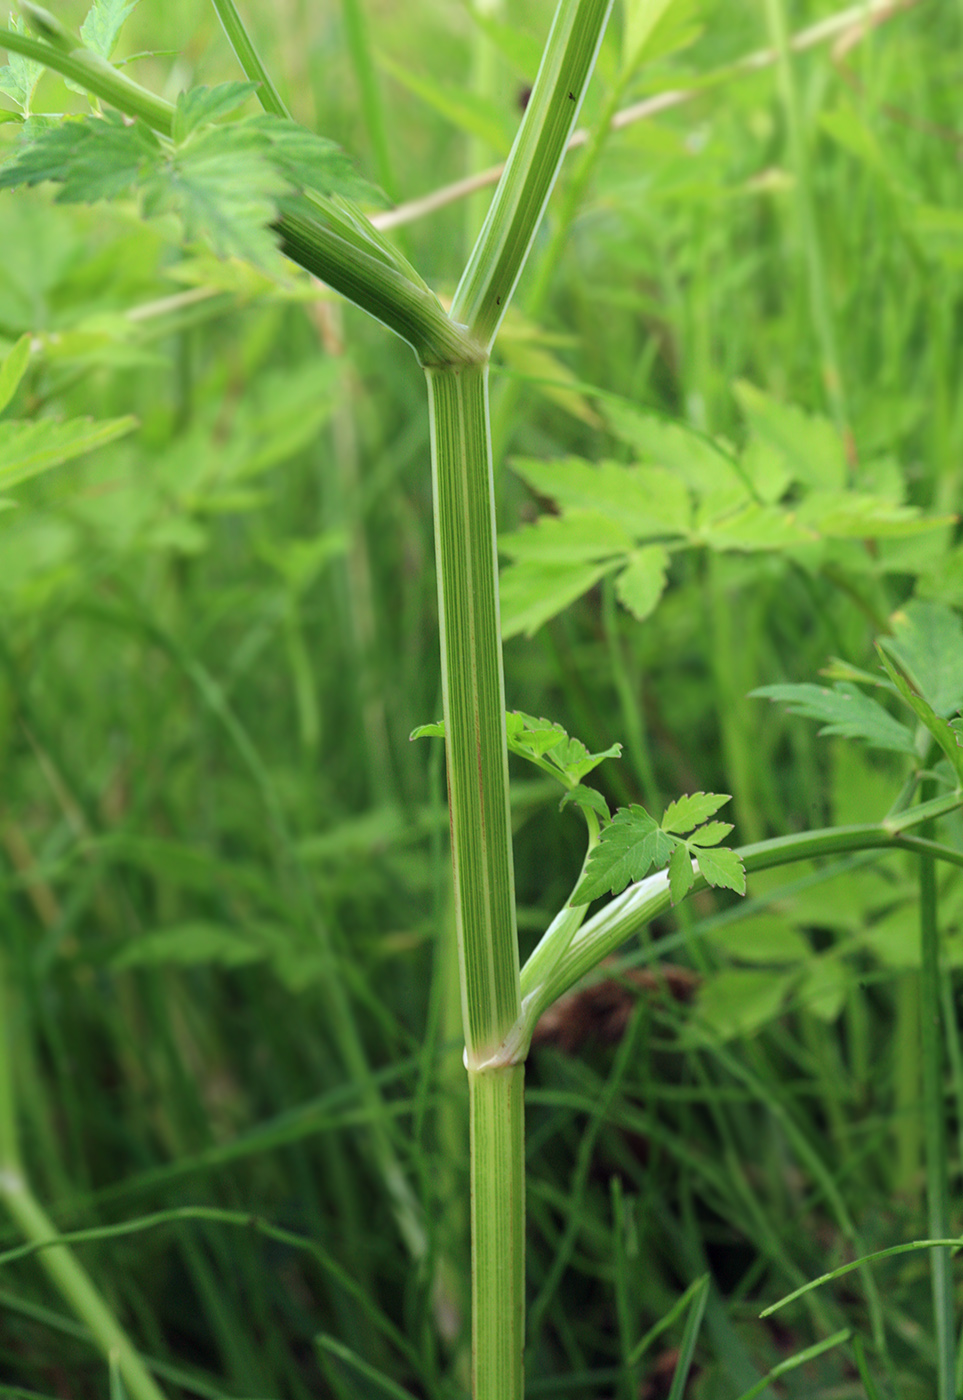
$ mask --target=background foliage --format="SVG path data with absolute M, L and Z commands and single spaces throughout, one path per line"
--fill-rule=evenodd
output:
M 7 509 L 0 516 L 0 916 L 10 968 L 25 1153 L 37 1190 L 64 1229 L 201 1203 L 250 1213 L 315 1240 L 315 1256 L 251 1230 L 182 1221 L 82 1246 L 84 1259 L 175 1393 L 248 1396 L 458 1395 L 465 1377 L 466 1123 L 451 965 L 442 747 L 408 742 L 410 730 L 440 713 L 426 420 L 419 366 L 379 328 L 309 285 L 188 247 L 169 207 L 57 205 L 46 188 L 0 194 L 0 351 L 23 370 L 0 424 Z M 735 840 L 883 815 L 908 769 L 898 745 L 867 754 L 751 697 L 754 687 L 814 680 L 832 656 L 880 676 L 871 641 L 905 622 L 931 643 L 949 714 L 958 700 L 963 566 L 954 517 L 961 496 L 959 6 L 922 3 L 781 66 L 743 72 L 737 58 L 832 12 L 816 2 L 740 6 L 677 4 L 657 62 L 625 83 L 619 106 L 682 87 L 693 100 L 610 136 L 567 225 L 569 163 L 494 371 L 510 706 L 559 721 L 597 754 L 621 739 L 625 753 L 595 773 L 609 800 L 661 811 L 683 792 L 731 792 Z M 627 952 L 605 981 L 545 1019 L 530 1064 L 530 1394 L 664 1396 L 681 1318 L 641 1351 L 637 1343 L 704 1271 L 713 1281 L 691 1394 L 731 1400 L 781 1360 L 844 1326 L 864 1342 L 881 1396 L 932 1395 L 933 1339 L 925 1256 L 908 1254 L 759 1322 L 763 1305 L 851 1255 L 923 1235 L 915 881 L 907 858 L 892 855 L 753 877 L 745 906 L 706 893 Z M 552 6 L 370 5 L 380 103 L 344 54 L 353 8 L 285 2 L 247 16 L 297 118 L 357 154 L 360 174 L 405 199 L 505 156 Z M 105 1371 L 29 1259 L 0 1275 L 0 1381 L 44 1395 L 102 1395 Z M 521 931 L 526 952 L 568 895 L 583 857 L 578 815 L 520 765 L 513 805 Z M 133 10 L 119 42 L 138 80 L 166 94 L 239 76 L 211 10 L 177 2 Z M 478 195 L 399 229 L 398 242 L 433 285 L 450 290 L 485 207 Z M 786 1376 L 768 1395 L 867 1395 L 850 1342 Z M 424 1206 L 428 1252 L 414 1263 L 393 1216 L 384 1163 L 395 1156 Z M 585 116 L 590 126 L 617 84 L 629 11 L 608 35 Z M 956 874 L 939 876 L 947 964 L 957 965 L 963 896 Z M 31 111 L 84 110 L 84 99 L 43 75 Z M 634 527 L 634 488 L 666 514 L 657 539 Z M 953 1029 L 947 1104 L 963 1094 L 963 1058 Z M 22 102 L 32 77 L 14 64 L 0 88 Z M 66 464 L 34 482 L 29 465 L 45 450 Z M 730 523 L 747 479 L 759 509 Z

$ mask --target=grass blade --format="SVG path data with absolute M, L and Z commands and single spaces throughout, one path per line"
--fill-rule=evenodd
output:
M 682 1400 L 694 1356 L 695 1348 L 708 1299 L 710 1279 L 708 1275 L 704 1275 L 694 1289 L 671 1388 L 667 1400 Z

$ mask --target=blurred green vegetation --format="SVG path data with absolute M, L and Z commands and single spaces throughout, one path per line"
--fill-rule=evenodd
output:
M 285 287 L 177 241 L 177 228 L 121 207 L 64 207 L 41 191 L 0 196 L 0 352 L 29 332 L 34 353 L 8 417 L 136 416 L 137 432 L 14 491 L 18 507 L 0 513 L 0 912 L 25 1157 L 36 1191 L 63 1230 L 199 1203 L 252 1214 L 317 1241 L 320 1258 L 238 1227 L 185 1221 L 77 1247 L 173 1395 L 455 1397 L 466 1387 L 467 1134 L 451 944 L 443 755 L 407 735 L 440 712 L 424 377 L 406 347 L 298 278 Z M 627 951 L 601 994 L 564 1008 L 529 1060 L 530 1395 L 657 1400 L 667 1393 L 680 1318 L 638 1359 L 635 1344 L 707 1268 L 714 1280 L 690 1392 L 698 1400 L 734 1400 L 778 1361 L 846 1325 L 863 1341 L 880 1396 L 932 1396 L 934 1347 L 926 1255 L 907 1255 L 819 1292 L 763 1324 L 762 1306 L 852 1255 L 924 1235 L 914 867 L 892 856 L 755 877 L 745 908 L 704 894 Z M 743 449 L 748 441 L 737 380 L 834 424 L 854 482 L 944 517 L 960 509 L 963 276 L 958 94 L 963 8 L 919 3 L 757 73 L 733 67 L 740 57 L 834 13 L 815 0 L 740 7 L 682 2 L 673 45 L 627 83 L 621 106 L 682 88 L 692 99 L 609 136 L 568 227 L 557 221 L 580 156 L 570 158 L 493 371 L 501 530 L 514 531 L 551 507 L 510 470 L 512 459 L 632 459 L 592 387 Z M 789 551 L 675 554 L 665 596 L 643 624 L 622 608 L 610 576 L 506 653 L 508 705 L 558 720 L 595 751 L 622 740 L 626 754 L 600 771 L 611 801 L 667 802 L 685 791 L 732 792 L 736 840 L 883 815 L 906 774 L 900 755 L 864 755 L 747 695 L 757 685 L 814 679 L 832 655 L 869 668 L 872 640 L 911 599 L 963 605 L 963 558 L 952 525 L 803 566 Z M 366 8 L 385 118 L 387 173 L 399 199 L 415 198 L 505 155 L 551 4 L 508 1 L 483 28 L 466 6 L 370 4 Z M 347 55 L 343 9 L 290 1 L 246 7 L 263 55 L 297 118 L 341 143 L 378 179 L 376 111 Z M 0 1394 L 103 1396 L 108 1373 L 30 1259 L 0 1273 Z M 521 771 L 513 800 L 523 953 L 566 899 L 583 857 L 579 817 Z M 163 94 L 238 76 L 212 10 L 179 2 L 135 9 L 121 40 L 133 76 Z M 478 195 L 405 225 L 395 236 L 431 284 L 450 294 L 485 205 Z M 862 1396 L 855 1353 L 846 1345 L 787 1375 L 770 1396 Z M 398 1227 L 384 1173 L 397 1160 L 424 1210 L 428 1251 L 413 1260 Z M 622 14 L 617 10 L 582 121 L 591 129 L 617 79 Z M 951 1017 L 947 1092 L 953 1180 L 959 1175 L 963 1057 Z M 960 880 L 940 874 L 941 924 L 954 934 L 963 916 Z M 82 100 L 45 76 L 35 110 L 82 109 Z M 373 1370 L 315 1344 L 323 1332 Z M 945 821 L 940 839 L 960 846 L 960 821 Z

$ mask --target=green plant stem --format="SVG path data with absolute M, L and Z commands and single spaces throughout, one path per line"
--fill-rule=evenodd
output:
M 252 40 L 232 0 L 211 0 L 240 66 L 248 79 L 259 84 L 256 96 L 265 110 L 279 116 L 289 118 L 291 114 L 267 72 Z
M 892 1064 L 893 1068 L 895 1161 L 892 1185 L 895 1190 L 918 1204 L 920 1197 L 920 1169 L 923 1156 L 922 1125 L 920 1109 L 920 980 L 915 968 L 899 971 L 894 980 L 895 1006 L 895 1027 L 892 1037 Z
M 531 1006 L 548 1007 L 604 959 L 618 950 L 624 941 L 671 907 L 667 871 L 660 871 L 624 891 L 593 917 L 584 922 L 554 964 L 546 983 L 532 977 L 528 964 L 522 969 L 520 985 L 526 1014 Z M 963 867 L 963 852 L 893 829 L 885 823 L 833 828 L 777 838 L 738 849 L 748 874 L 800 861 L 864 850 L 906 850 Z M 527 1046 L 535 1024 L 527 1014 L 512 1039 L 513 1045 Z M 707 887 L 704 877 L 697 875 L 690 894 Z M 902 827 L 910 824 L 911 812 L 900 817 Z M 958 794 L 948 801 L 958 806 L 961 800 Z
M 172 131 L 174 106 L 126 76 L 107 61 L 81 46 L 78 39 L 77 47 L 69 51 L 11 29 L 0 29 L 0 47 L 42 64 L 77 83 L 102 100 L 128 115 L 143 120 L 156 131 L 169 137 Z
M 612 5 L 612 0 L 560 0 L 528 106 L 484 225 L 454 297 L 451 310 L 452 319 L 468 326 L 480 342 L 490 348 L 534 239 L 573 130 Z
M 471 1106 L 473 1313 L 473 1400 L 521 1400 L 523 1386 L 524 1264 L 524 1125 L 522 1057 L 507 1040 L 522 1025 L 510 824 L 487 356 L 535 236 L 587 86 L 612 0 L 560 0 L 531 99 L 488 215 L 453 300 L 450 319 L 464 331 L 471 354 L 432 360 L 423 355 L 429 395 L 444 719 L 461 992 Z
M 476 26 L 472 39 L 470 77 L 470 90 L 474 95 L 490 102 L 498 102 L 500 92 L 500 68 L 498 50 L 480 26 Z M 467 142 L 466 159 L 466 178 L 470 179 L 500 154 L 482 136 L 470 135 Z M 488 201 L 485 190 L 480 190 L 466 201 L 464 211 L 467 248 L 471 247 L 487 213 Z M 505 0 L 476 0 L 474 10 L 478 19 L 505 22 Z
M 924 1126 L 929 1234 L 934 1238 L 947 1238 L 951 1235 L 943 1078 L 943 1045 L 941 1019 L 941 986 L 936 871 L 933 855 L 926 854 L 919 859 L 921 960 L 920 989 L 920 1041 L 922 1061 Z M 955 1395 L 955 1338 L 951 1258 L 949 1249 L 938 1248 L 931 1251 L 930 1260 L 937 1357 L 938 1400 L 952 1400 Z
M 8 991 L 4 955 L 0 949 L 0 1172 L 20 1175 L 19 1138 L 17 1126 L 15 1088 L 13 1080 L 14 1046 L 14 1028 Z
M 448 317 L 434 294 L 331 228 L 307 198 L 295 197 L 284 200 L 282 213 L 275 226 L 280 236 L 281 251 L 411 344 L 422 364 L 440 366 L 483 361 L 485 352 Z
M 757 800 L 759 763 L 757 747 L 751 739 L 754 723 L 749 711 L 745 673 L 747 607 L 744 600 L 733 596 L 727 586 L 727 571 L 723 559 L 710 552 L 706 573 L 707 583 L 706 610 L 708 615 L 707 642 L 718 699 L 718 718 L 727 782 L 735 798 L 734 817 L 738 829 L 756 843 L 763 837 L 765 825 Z
M 630 677 L 626 663 L 614 585 L 611 577 L 606 577 L 601 584 L 604 629 L 607 643 L 614 689 L 618 700 L 626 741 L 626 746 L 642 791 L 645 804 L 651 811 L 661 807 L 662 799 L 653 766 L 651 753 L 644 727 L 643 696 L 638 692 L 641 688 L 634 677 Z M 508 381 L 509 385 L 518 386 L 518 381 Z
M 553 225 L 546 247 L 541 251 L 537 269 L 531 279 L 524 298 L 524 312 L 534 323 L 541 323 L 554 281 L 577 216 L 604 151 L 622 100 L 636 71 L 637 63 L 622 67 L 608 89 L 601 109 L 590 131 L 574 171 L 566 181 L 564 190 L 553 215 Z M 502 380 L 496 400 L 493 441 L 496 460 L 500 460 L 508 441 L 522 385 L 518 379 Z M 629 751 L 640 758 L 651 774 L 644 747 L 634 735 L 642 730 L 636 719 L 625 731 L 629 737 Z M 654 792 L 654 779 L 643 776 L 642 780 L 648 802 L 650 786 Z M 603 597 L 612 596 L 610 583 Z
M 515 1400 L 523 1395 L 525 1231 L 524 1082 L 524 1065 L 515 1065 L 469 1073 L 471 1116 L 472 1311 L 473 1400 Z
M 519 977 L 509 810 L 503 667 L 499 623 L 494 507 L 489 439 L 487 365 L 426 371 L 429 392 L 443 697 L 458 941 L 462 979 L 462 1001 L 468 1067 L 477 1069 L 494 1056 L 519 1015 Z

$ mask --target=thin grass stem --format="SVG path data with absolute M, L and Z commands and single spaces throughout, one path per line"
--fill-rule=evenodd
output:
M 935 860 L 928 853 L 919 859 L 921 964 L 920 983 L 920 1039 L 922 1066 L 928 1221 L 931 1238 L 946 1238 L 951 1236 L 945 1110 L 943 1087 L 943 1042 L 941 1018 L 941 984 L 936 871 Z M 938 1400 L 953 1400 L 955 1389 L 956 1344 L 950 1250 L 945 1248 L 934 1248 L 930 1255 L 937 1361 Z
M 378 184 L 394 199 L 398 193 L 391 155 L 383 97 L 371 45 L 369 26 L 363 0 L 342 0 L 342 12 L 348 48 L 360 94 L 367 133 L 371 144 Z

